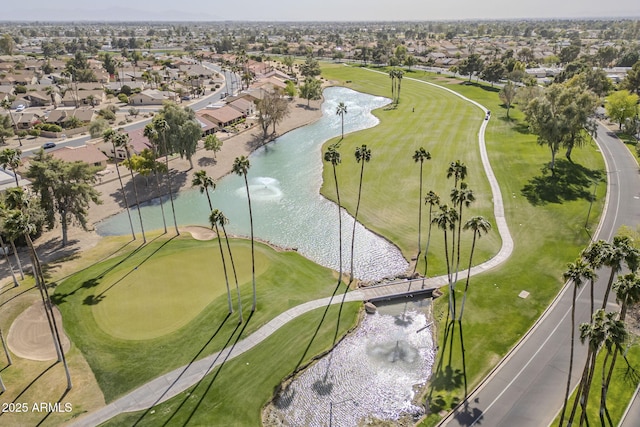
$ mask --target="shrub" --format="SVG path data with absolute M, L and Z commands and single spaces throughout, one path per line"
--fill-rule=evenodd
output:
M 110 121 L 117 119 L 115 114 L 111 109 L 105 108 L 98 111 L 98 115 L 103 118 Z
M 39 129 L 43 131 L 54 132 L 62 132 L 62 127 L 54 124 L 41 123 L 36 125 L 36 129 Z
M 120 94 L 123 94 L 128 96 L 131 95 L 132 91 L 131 87 L 127 85 L 123 85 L 120 91 Z
M 127 95 L 123 93 L 120 93 L 118 96 L 118 100 L 121 102 L 129 104 L 129 99 Z
M 25 130 L 21 130 L 17 132 L 17 135 L 21 138 L 23 138 L 27 136 L 28 134 L 29 133 Z

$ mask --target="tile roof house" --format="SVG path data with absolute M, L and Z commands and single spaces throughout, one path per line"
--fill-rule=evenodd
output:
M 234 108 L 230 106 L 225 106 L 220 108 L 214 109 L 207 109 L 199 111 L 199 116 L 204 118 L 220 127 L 224 127 L 232 125 L 240 121 L 246 117 L 246 115 Z
M 107 166 L 108 157 L 95 146 L 93 145 L 83 145 L 85 146 L 73 147 L 63 147 L 62 149 L 56 150 L 51 152 L 52 156 L 66 162 L 75 162 L 80 161 L 91 165 L 105 167 Z
M 129 103 L 132 105 L 161 105 L 165 101 L 174 101 L 177 99 L 177 95 L 173 92 L 148 89 L 137 94 L 133 95 L 129 98 Z

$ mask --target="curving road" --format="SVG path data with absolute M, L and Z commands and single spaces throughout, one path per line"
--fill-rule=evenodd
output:
M 439 425 L 456 426 L 503 426 L 536 427 L 549 425 L 561 410 L 567 378 L 569 361 L 570 317 L 572 293 L 566 284 L 562 291 L 533 327 L 479 386 L 470 394 L 469 398 L 446 417 Z M 605 212 L 593 238 L 610 241 L 622 225 L 636 226 L 640 224 L 640 177 L 637 163 L 624 144 L 603 126 L 599 124 L 597 141 L 606 163 L 608 180 Z M 576 310 L 576 323 L 587 322 L 590 316 L 589 293 L 584 286 L 578 294 Z M 572 383 L 575 388 L 579 380 L 579 374 L 586 358 L 586 347 L 578 344 L 576 350 Z M 601 290 L 606 286 L 607 275 L 602 272 L 596 286 Z M 596 307 L 602 302 L 596 300 Z

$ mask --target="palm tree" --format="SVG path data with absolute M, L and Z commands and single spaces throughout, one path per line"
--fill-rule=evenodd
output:
M 575 418 L 578 402 L 583 409 L 579 425 L 583 424 L 588 402 L 588 396 L 590 391 L 591 381 L 595 368 L 597 353 L 605 339 L 606 332 L 604 325 L 606 314 L 603 309 L 599 309 L 592 315 L 591 323 L 582 323 L 579 327 L 581 344 L 588 343 L 588 348 L 587 356 L 576 395 L 568 421 L 568 426 L 572 425 Z
M 606 315 L 604 324 L 605 334 L 605 338 L 603 344 L 603 348 L 607 350 L 603 361 L 601 383 L 601 397 L 599 414 L 601 425 L 605 425 L 604 417 L 606 413 L 610 426 L 614 426 L 606 406 L 606 401 L 608 388 L 607 371 L 607 360 L 612 357 L 609 367 L 609 375 L 612 376 L 615 363 L 614 357 L 616 357 L 618 352 L 623 353 L 622 344 L 626 341 L 628 334 L 623 321 L 617 318 L 618 313 L 612 312 Z
M 127 160 L 130 164 L 131 159 L 130 154 L 130 150 L 129 143 L 130 139 L 127 133 L 117 132 L 115 135 L 111 136 L 112 142 L 114 146 L 114 158 L 116 158 L 116 152 L 116 148 L 124 148 L 125 153 Z M 141 207 L 138 194 L 137 187 L 133 173 L 133 168 L 129 168 L 130 172 L 131 181 L 134 191 L 134 195 L 136 203 L 137 209 L 143 240 L 143 244 L 146 244 L 146 238 L 141 211 Z M 118 164 L 116 159 L 116 166 Z M 122 189 L 124 194 L 123 186 Z M 134 237 L 135 240 L 135 234 Z
M 584 283 L 584 280 L 592 280 L 595 278 L 595 274 L 592 268 L 581 258 L 579 258 L 573 263 L 568 264 L 568 267 L 563 276 L 564 281 L 571 281 L 573 285 L 572 305 L 571 314 L 571 334 L 569 366 L 568 376 L 563 405 L 559 425 L 562 427 L 567 406 L 571 385 L 575 343 L 575 310 L 577 291 Z
M 206 194 L 210 210 L 213 210 L 211 199 L 209 193 L 209 188 L 215 191 L 216 185 L 214 179 L 208 176 L 206 170 L 201 170 L 194 173 L 194 176 L 192 180 L 192 186 L 199 186 L 200 192 Z
M 400 100 L 401 84 L 404 73 L 402 70 L 397 70 L 396 73 L 397 84 L 396 99 L 395 103 L 398 104 Z
M 6 208 L 10 210 L 21 210 L 21 211 L 29 206 L 30 201 L 23 188 L 18 186 L 19 187 L 10 188 L 5 191 L 5 200 Z M 22 281 L 24 278 L 24 273 L 22 265 L 15 243 L 15 239 L 9 239 L 16 263 L 18 267 L 21 279 Z
M 344 115 L 347 114 L 347 107 L 345 103 L 344 102 L 340 102 L 337 107 L 336 112 L 336 114 L 341 116 L 341 139 L 345 138 L 344 137 Z
M 425 160 L 431 160 L 431 154 L 422 147 L 421 147 L 414 152 L 413 158 L 415 162 L 420 162 L 419 201 L 419 208 L 418 231 L 418 252 L 416 258 L 416 263 L 414 267 L 414 273 L 415 273 L 421 252 L 421 234 L 422 212 L 422 201 L 423 179 L 423 164 Z
M 591 243 L 586 249 L 582 251 L 581 255 L 588 263 L 591 268 L 594 272 L 601 268 L 603 264 L 603 254 L 610 248 L 610 244 L 603 240 L 598 240 L 598 241 Z M 594 285 L 597 275 L 594 275 L 590 282 L 590 313 L 594 313 Z
M 116 168 L 118 179 L 121 187 L 121 191 L 127 214 L 130 225 L 131 232 L 133 240 L 136 240 L 135 232 L 133 226 L 132 219 L 127 198 L 122 179 L 119 169 L 119 164 L 116 150 L 115 139 L 121 138 L 123 137 L 116 137 L 116 132 L 112 129 L 107 129 L 103 134 L 103 140 L 106 142 L 110 141 L 112 144 L 114 156 L 114 161 Z
M 8 255 L 8 251 L 4 242 L 4 239 L 3 239 L 0 234 L 0 250 L 2 251 L 3 255 L 8 267 L 11 274 L 14 285 L 14 287 L 18 287 L 19 285 L 14 269 L 9 259 Z M 24 279 L 24 276 L 22 276 L 22 279 Z
M 456 162 L 451 162 L 449 167 L 447 171 L 447 178 L 454 177 L 454 188 L 457 188 L 459 182 L 464 180 L 467 175 L 467 168 L 465 164 L 459 160 L 455 161 Z
M 482 234 L 487 234 L 491 229 L 491 223 L 481 216 L 474 216 L 467 221 L 464 226 L 464 230 L 473 230 L 473 237 L 471 250 L 469 260 L 468 270 L 461 307 L 459 318 L 460 322 L 462 319 L 470 278 L 470 272 L 472 265 L 472 261 L 476 243 L 476 239 L 482 236 Z
M 13 116 L 10 112 L 11 107 L 11 103 L 8 98 L 5 98 L 1 103 L 0 101 L 0 106 L 6 110 L 12 121 L 13 126 L 16 130 L 17 131 L 17 126 L 15 122 L 15 118 Z M 16 135 L 18 137 L 19 145 L 19 146 L 23 146 L 22 141 L 20 136 L 17 132 Z
M 250 162 L 248 158 L 244 156 L 236 157 L 231 171 L 244 177 L 244 180 L 247 194 L 250 222 L 251 248 L 252 270 L 252 279 L 253 295 L 252 312 L 255 312 L 257 305 L 257 301 L 255 275 L 255 266 L 254 243 L 254 235 L 252 211 L 250 193 L 247 176 L 248 171 L 250 167 Z
M 357 202 L 352 233 L 351 246 L 351 256 L 350 279 L 350 284 L 353 280 L 354 276 L 354 254 L 355 238 L 355 234 L 360 203 L 363 178 L 364 167 L 365 163 L 370 161 L 371 157 L 371 150 L 367 148 L 367 147 L 364 143 L 361 147 L 357 147 L 355 151 L 355 157 L 357 162 L 361 164 Z
M 455 224 L 458 219 L 456 210 L 452 206 L 451 208 L 446 204 L 444 205 L 440 205 L 440 213 L 435 216 L 432 220 L 444 233 L 444 244 L 445 256 L 449 289 L 449 308 L 451 316 L 451 319 L 455 319 L 455 303 L 454 286 L 451 273 L 451 265 L 448 247 L 448 235 L 447 231 L 455 231 Z
M 153 173 L 155 178 L 156 184 L 156 191 L 159 196 L 161 212 L 165 235 L 167 232 L 167 227 L 165 214 L 164 209 L 163 195 L 161 191 L 159 179 L 158 174 L 158 170 L 155 163 L 157 160 L 159 152 L 158 145 L 158 133 L 153 124 L 149 123 L 144 127 L 143 135 L 151 142 L 153 147 L 154 163 Z
M 631 271 L 635 271 L 637 269 L 638 255 L 638 250 L 633 248 L 631 239 L 627 236 L 615 236 L 609 250 L 604 251 L 602 259 L 603 265 L 610 267 L 611 271 L 606 290 L 603 298 L 602 309 L 604 309 L 608 301 L 608 297 L 616 274 L 621 270 L 625 261 L 628 267 Z
M 229 241 L 228 235 L 224 226 L 228 223 L 228 219 L 220 212 L 218 216 L 218 224 L 222 229 L 224 235 L 229 256 L 231 262 L 232 270 L 234 277 L 235 283 L 238 299 L 239 323 L 243 323 L 243 314 L 241 297 L 235 264 Z
M 341 208 L 338 180 L 337 179 L 336 166 L 340 164 L 341 158 L 340 154 L 337 150 L 336 144 L 332 144 L 324 154 L 324 161 L 329 162 L 332 164 L 334 180 L 335 184 L 338 208 L 338 212 L 339 238 L 338 240 L 339 244 L 339 271 L 338 284 L 340 284 L 342 280 L 342 231 Z
M 20 187 L 18 178 L 17 169 L 21 164 L 21 158 L 22 152 L 20 149 L 4 148 L 0 153 L 0 166 L 6 170 L 8 166 L 13 173 L 16 184 L 16 187 Z
M 166 133 L 169 128 L 169 124 L 163 119 L 159 119 L 161 120 L 154 121 L 153 125 L 157 132 L 162 135 L 163 149 L 165 152 L 165 162 L 167 170 L 167 185 L 169 192 L 170 200 L 176 233 L 177 235 L 181 235 L 180 234 L 177 224 L 173 195 L 171 176 L 168 159 L 169 153 L 169 148 L 166 139 Z
M 389 71 L 389 76 L 391 79 L 391 85 L 392 99 L 395 103 L 395 87 L 396 81 L 395 83 L 396 75 L 396 71 L 397 70 L 393 69 Z
M 451 193 L 451 198 L 454 206 L 458 206 L 458 224 L 456 250 L 456 260 L 455 277 L 454 282 L 457 282 L 460 261 L 461 243 L 462 214 L 463 206 L 468 208 L 475 199 L 473 191 L 469 188 L 465 182 L 460 182 L 460 189 L 453 189 Z
M 25 239 L 29 248 L 32 265 L 36 286 L 39 290 L 47 318 L 58 357 L 58 361 L 62 361 L 65 370 L 67 382 L 67 390 L 72 389 L 72 383 L 70 374 L 66 359 L 62 346 L 56 319 L 55 318 L 51 302 L 41 264 L 34 245 L 30 235 L 35 231 L 36 227 L 31 221 L 28 215 L 19 210 L 13 210 L 4 219 L 4 228 L 8 233 L 14 237 L 22 235 Z
M 619 319 L 624 325 L 628 308 L 640 302 L 640 279 L 633 272 L 617 278 L 612 287 L 616 295 L 616 299 L 621 307 Z M 613 353 L 608 373 L 606 378 L 602 383 L 601 402 L 601 406 L 600 410 L 602 419 L 602 411 L 606 412 L 608 419 L 609 416 L 606 404 L 608 388 L 613 375 L 618 353 L 623 354 L 620 348 L 621 343 L 618 343 Z
M 222 245 L 222 241 L 218 227 L 218 223 L 223 223 L 227 221 L 226 217 L 222 213 L 221 211 L 212 209 L 209 219 L 211 225 L 215 230 L 217 237 L 223 268 L 225 280 L 228 296 L 228 302 L 229 314 L 233 313 L 233 309 L 230 290 L 229 281 L 223 249 Z
M 425 204 L 429 204 L 429 221 L 428 236 L 424 254 L 425 270 L 424 276 L 426 277 L 428 272 L 428 254 L 430 243 L 432 227 L 432 215 L 433 207 L 440 204 L 440 199 L 439 195 L 430 190 L 425 198 Z

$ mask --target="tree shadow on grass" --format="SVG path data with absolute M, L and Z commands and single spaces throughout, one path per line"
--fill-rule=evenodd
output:
M 55 406 L 53 408 L 49 407 L 48 409 L 49 409 L 46 414 L 43 418 L 36 426 L 37 427 L 43 425 L 50 415 L 55 412 L 58 413 L 63 410 L 66 409 L 61 405 L 62 401 L 69 392 L 71 390 L 65 390 L 57 401 Z
M 466 86 L 471 86 L 476 87 L 483 90 L 496 93 L 500 92 L 500 88 L 499 87 L 491 86 L 487 86 L 486 84 L 482 84 L 480 83 L 467 80 L 466 80 L 460 84 Z
M 15 403 L 16 402 L 21 398 L 23 394 L 27 392 L 30 388 L 32 386 L 41 378 L 55 366 L 60 362 L 56 361 L 50 365 L 46 368 L 39 374 L 28 384 L 26 386 L 12 401 L 11 403 Z M 0 411 L 0 417 L 2 416 L 5 411 Z
M 203 167 L 213 166 L 217 164 L 217 160 L 215 158 L 211 157 L 200 157 L 197 162 L 198 166 Z
M 133 425 L 135 426 L 144 420 L 144 418 L 150 414 L 153 408 L 162 401 L 173 385 L 174 386 L 200 356 L 218 334 L 232 314 L 230 312 L 223 320 L 213 334 L 201 348 L 193 357 L 189 363 L 185 366 L 183 370 L 161 396 L 148 408 L 144 412 Z M 185 397 L 172 414 L 168 418 L 163 425 L 167 425 L 172 418 L 176 415 L 187 402 L 191 393 L 186 393 Z M 240 326 L 238 323 L 223 346 L 223 350 L 229 344 Z M 215 364 L 222 353 L 222 350 L 211 364 L 207 372 L 209 372 Z M 194 391 L 204 380 L 204 375 L 203 378 L 197 383 L 193 389 Z M 250 320 L 253 314 L 252 312 L 242 330 Z
M 533 178 L 525 185 L 521 191 L 530 203 L 535 206 L 542 205 L 549 203 L 562 203 L 566 201 L 572 201 L 580 199 L 591 200 L 594 186 L 594 184 L 603 179 L 603 172 L 599 170 L 590 169 L 578 164 L 562 159 L 557 159 L 555 166 L 555 170 L 553 173 L 546 164 L 541 170 L 542 174 Z

